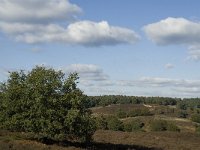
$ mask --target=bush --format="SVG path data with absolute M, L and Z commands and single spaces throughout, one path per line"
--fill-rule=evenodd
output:
M 144 123 L 139 120 L 132 120 L 131 122 L 127 123 L 124 124 L 124 131 L 128 132 L 137 131 L 141 130 L 144 125 Z
M 151 113 L 148 109 L 149 108 L 141 108 L 139 109 L 135 109 L 131 110 L 128 114 L 129 117 L 144 116 L 148 116 L 152 114 Z
M 187 106 L 188 107 L 186 103 L 187 102 L 180 101 L 177 105 L 178 108 L 182 110 L 187 110 Z
M 163 131 L 167 130 L 167 124 L 166 126 L 167 122 L 168 121 L 162 120 L 154 120 L 150 123 L 150 127 L 152 131 Z
M 152 131 L 175 131 L 179 132 L 180 130 L 175 124 L 167 122 L 166 120 L 154 120 L 150 123 L 150 127 Z
M 177 118 L 178 117 L 183 118 L 187 118 L 188 114 L 187 111 L 182 111 L 178 112 Z
M 116 114 L 118 118 L 126 118 L 127 117 L 127 113 L 120 109 L 119 109 Z
M 108 128 L 110 130 L 119 131 L 123 131 L 124 129 L 123 122 L 118 119 L 118 118 L 114 116 L 111 116 L 107 118 Z
M 200 134 L 200 126 L 197 126 L 196 128 L 196 132 Z
M 108 123 L 105 117 L 103 116 L 98 117 L 96 119 L 97 129 L 107 130 L 108 128 Z
M 193 116 L 192 114 L 191 120 L 194 122 L 200 123 L 200 114 L 194 114 Z
M 167 126 L 167 131 L 171 131 L 180 132 L 180 128 L 179 130 L 178 126 L 176 126 L 176 125 L 172 123 L 168 123 Z

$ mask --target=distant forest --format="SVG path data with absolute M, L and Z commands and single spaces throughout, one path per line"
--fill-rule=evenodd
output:
M 105 106 L 107 106 L 113 104 L 155 104 L 167 106 L 168 105 L 177 105 L 180 109 L 195 108 L 200 108 L 200 98 L 186 98 L 182 99 L 180 98 L 162 97 L 152 97 L 136 96 L 132 96 L 114 95 L 105 95 L 101 96 L 88 96 L 88 107 Z

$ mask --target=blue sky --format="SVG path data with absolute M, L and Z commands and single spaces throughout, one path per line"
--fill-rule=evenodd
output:
M 75 71 L 79 73 L 80 79 L 79 87 L 88 95 L 120 94 L 125 95 L 159 96 L 182 97 L 199 97 L 200 89 L 200 24 L 200 12 L 199 8 L 200 2 L 197 0 L 170 0 L 166 1 L 154 0 L 149 1 L 145 0 L 108 0 L 83 0 L 47 0 L 43 1 L 39 0 L 0 0 L 0 81 L 5 81 L 8 75 L 7 71 L 21 70 L 19 69 L 30 70 L 37 65 L 42 65 L 62 70 L 67 74 Z

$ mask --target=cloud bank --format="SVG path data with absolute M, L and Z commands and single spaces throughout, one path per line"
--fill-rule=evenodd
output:
M 4 33 L 17 41 L 23 42 L 31 44 L 40 43 L 48 43 L 52 42 L 59 43 L 63 43 L 69 45 L 97 46 L 112 45 L 122 44 L 127 43 L 132 44 L 138 41 L 141 38 L 134 31 L 129 29 L 111 25 L 106 21 L 95 22 L 86 20 L 77 21 L 77 15 L 83 11 L 76 4 L 72 4 L 67 0 L 47 0 L 43 1 L 39 0 L 0 0 L 0 31 Z
M 195 22 L 188 20 L 184 18 L 174 18 L 171 17 L 167 18 L 158 22 L 150 24 L 147 25 L 143 28 L 148 38 L 155 43 L 159 45 L 185 45 L 188 47 L 189 51 L 189 58 L 192 59 L 196 60 L 200 60 L 200 48 L 199 44 L 200 40 L 200 22 Z
M 112 80 L 108 74 L 104 72 L 104 70 L 99 66 L 92 64 L 72 64 L 62 68 L 63 71 L 68 74 L 72 72 L 76 72 L 79 74 L 80 78 L 80 86 L 86 93 L 87 94 L 91 95 L 118 94 L 133 95 L 154 96 L 159 96 L 180 97 L 198 97 L 200 90 L 200 80 L 178 79 L 158 77 L 141 77 L 137 79 L 127 80 Z

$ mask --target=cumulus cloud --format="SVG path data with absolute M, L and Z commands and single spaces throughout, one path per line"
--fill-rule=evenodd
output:
M 66 21 L 70 19 L 74 19 L 80 12 L 81 14 L 81 8 L 74 4 L 72 4 L 67 0 L 0 0 L 0 20 L 2 20 L 8 22 L 21 22 L 42 23 L 58 21 Z
M 149 38 L 150 39 L 157 44 L 165 45 L 172 44 L 195 44 L 199 42 L 200 42 L 200 23 L 198 22 L 193 22 L 183 18 L 168 18 L 158 22 L 147 25 L 144 28 L 145 33 L 146 33 Z
M 110 26 L 106 21 L 98 22 L 98 23 L 90 21 L 80 21 L 71 24 L 66 28 L 60 26 L 55 24 L 44 25 L 40 24 L 25 24 L 17 23 L 9 24 L 11 23 L 0 22 L 0 30 L 1 30 L 13 37 L 18 41 L 22 41 L 28 43 L 35 44 L 33 43 L 54 42 L 61 42 L 66 44 L 92 46 L 110 45 L 114 45 L 124 43 L 134 43 L 139 40 L 139 36 L 133 31 L 128 29 L 114 26 Z
M 200 42 L 200 22 L 196 22 L 188 20 L 184 18 L 174 18 L 168 17 L 170 18 L 167 18 L 158 22 L 150 24 L 147 25 L 143 28 L 148 38 L 158 45 L 187 45 L 185 46 L 189 47 L 189 54 L 191 59 L 196 60 L 200 60 L 200 52 L 199 47 L 200 47 L 198 43 Z
M 109 76 L 105 74 L 101 68 L 99 66 L 91 64 L 72 64 L 68 66 L 62 68 L 62 70 L 68 74 L 71 73 L 76 72 L 78 73 L 80 77 L 82 82 L 84 82 L 84 84 L 89 84 L 89 81 L 105 81 L 109 79 Z
M 71 18 L 75 18 L 76 15 L 81 12 L 81 8 L 74 4 L 72 4 L 67 0 L 50 0 L 46 1 L 36 0 L 0 0 L 0 31 L 11 37 L 17 41 L 25 42 L 30 44 L 54 42 L 67 44 L 72 45 L 96 46 L 109 45 L 114 45 L 126 43 L 134 43 L 138 41 L 140 37 L 134 31 L 129 29 L 111 25 L 106 21 L 96 22 L 84 20 L 66 24 L 65 22 L 70 21 Z
M 174 68 L 174 65 L 170 63 L 167 63 L 165 66 L 166 69 L 170 69 Z

